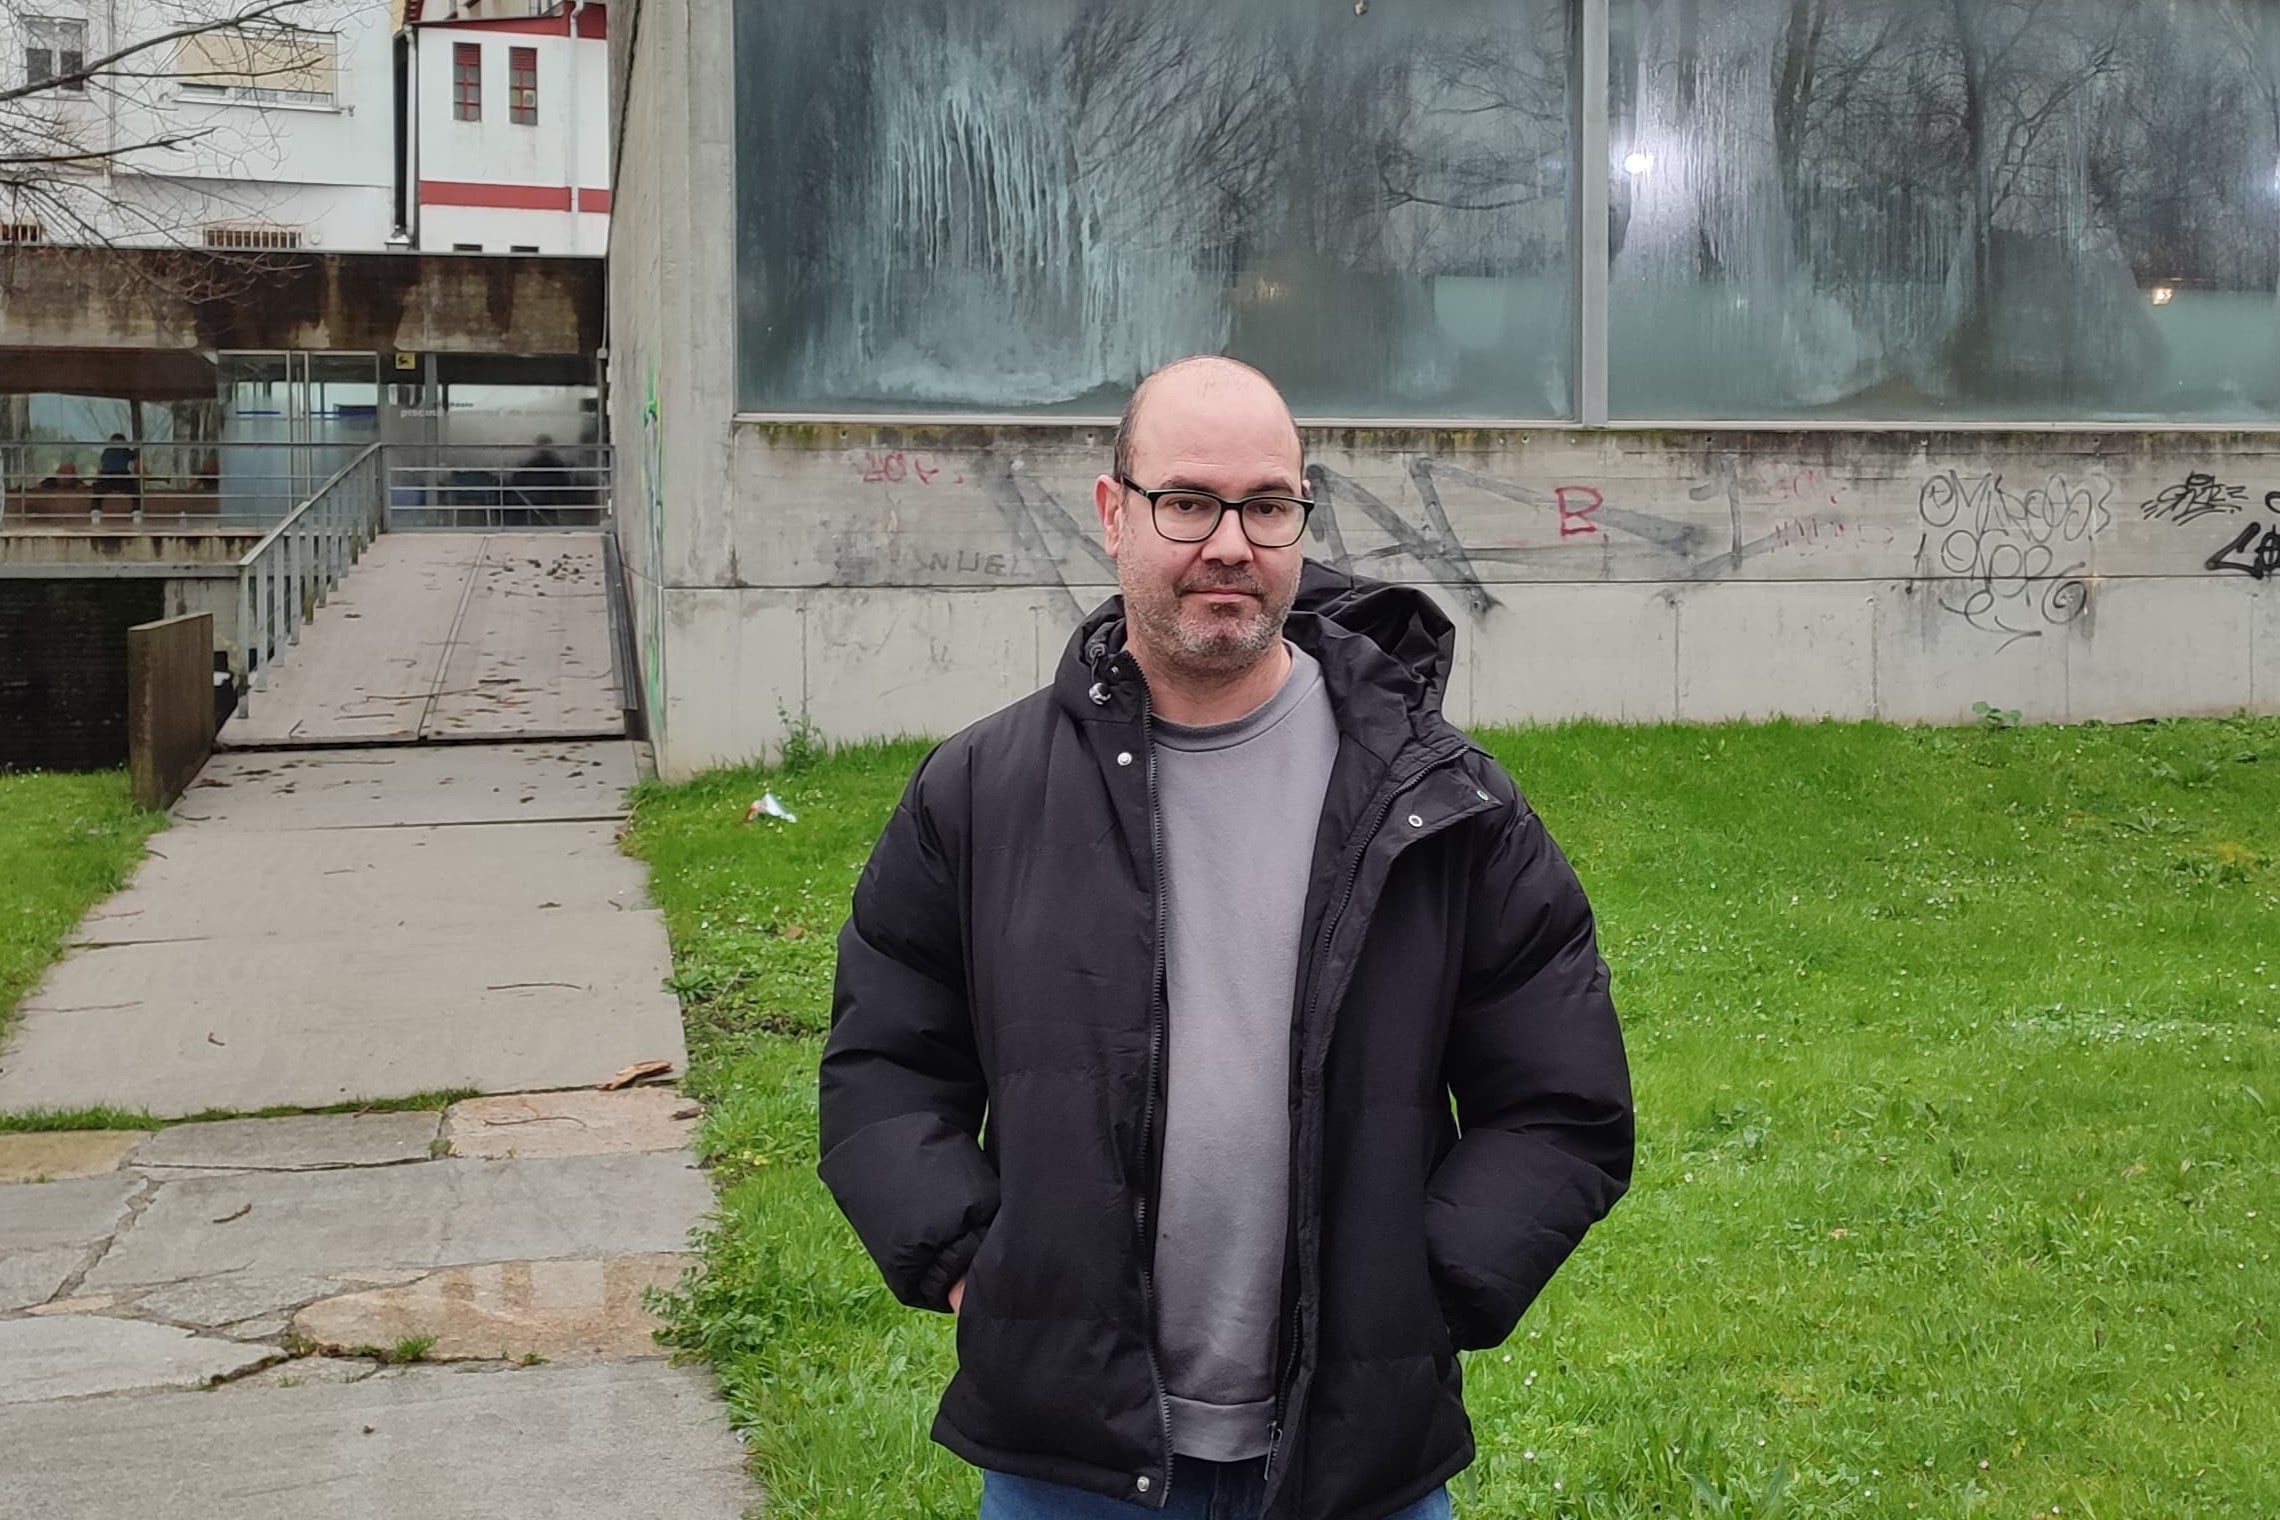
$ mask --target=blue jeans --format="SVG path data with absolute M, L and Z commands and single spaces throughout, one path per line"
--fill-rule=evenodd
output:
M 1161 1514 L 1167 1520 L 1258 1520 L 1265 1498 L 1263 1458 L 1229 1465 L 1182 1457 L 1175 1466 L 1173 1485 Z M 986 1471 L 978 1520 L 1140 1520 L 1151 1513 L 1145 1506 L 1088 1491 Z M 1388 1520 L 1451 1520 L 1451 1506 L 1445 1487 L 1401 1510 Z

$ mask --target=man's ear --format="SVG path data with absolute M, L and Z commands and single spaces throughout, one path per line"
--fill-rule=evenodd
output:
M 1119 553 L 1123 528 L 1122 503 L 1125 488 L 1113 477 L 1105 474 L 1096 478 L 1095 493 L 1096 511 L 1102 526 L 1104 542 L 1108 553 L 1114 559 Z

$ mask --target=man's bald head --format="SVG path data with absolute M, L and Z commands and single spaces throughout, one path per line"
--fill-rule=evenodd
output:
M 1146 376 L 1134 390 L 1124 410 L 1114 439 L 1113 470 L 1119 478 L 1132 478 L 1138 465 L 1141 438 L 1152 402 L 1168 396 L 1179 403 L 1211 406 L 1222 402 L 1255 407 L 1271 406 L 1289 435 L 1293 458 L 1304 459 L 1295 423 L 1278 389 L 1261 371 L 1241 361 L 1218 355 L 1195 355 L 1168 363 Z

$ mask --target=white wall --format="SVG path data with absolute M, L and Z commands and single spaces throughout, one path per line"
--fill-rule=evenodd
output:
M 553 36 L 467 25 L 430 25 L 417 29 L 415 102 L 418 178 L 424 182 L 578 191 L 581 206 L 588 204 L 583 192 L 609 190 L 607 45 L 600 39 Z M 435 252 L 475 243 L 487 252 L 505 252 L 515 245 L 534 246 L 544 253 L 601 256 L 608 246 L 607 210 L 560 211 L 438 204 L 423 196 L 419 216 L 419 245 Z M 456 120 L 453 104 L 453 54 L 458 43 L 479 46 L 483 59 L 481 121 Z M 538 124 L 516 125 L 510 115 L 509 50 L 528 46 L 538 53 Z
M 106 169 L 77 178 L 73 203 L 104 239 L 128 245 L 196 244 L 209 221 L 259 221 L 303 225 L 307 245 L 340 251 L 376 250 L 384 245 L 393 177 L 392 90 L 388 6 L 384 0 L 302 0 L 277 14 L 278 21 L 337 36 L 336 96 L 331 105 L 214 101 L 185 95 L 177 78 L 173 44 L 140 56 L 128 67 L 143 78 L 122 78 L 77 96 L 43 96 L 36 105 L 76 125 L 81 146 L 118 155 Z M 40 0 L 41 14 L 85 20 L 90 59 L 201 18 L 234 15 L 243 5 L 228 0 Z M 11 69 L 20 66 L 20 42 L 10 36 Z M 67 228 L 55 228 L 50 240 L 75 241 Z
M 487 254 L 534 248 L 546 255 L 602 256 L 608 250 L 610 217 L 604 214 L 581 214 L 425 204 L 419 212 L 420 248 L 446 254 L 463 245 L 474 245 Z

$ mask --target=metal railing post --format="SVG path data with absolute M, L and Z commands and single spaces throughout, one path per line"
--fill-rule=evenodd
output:
M 237 619 L 233 664 L 238 710 L 242 712 L 250 710 L 252 660 L 251 653 L 253 596 L 251 567 L 240 564 L 237 580 Z

